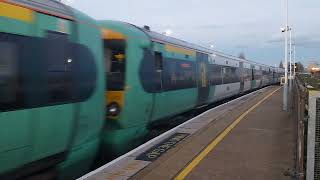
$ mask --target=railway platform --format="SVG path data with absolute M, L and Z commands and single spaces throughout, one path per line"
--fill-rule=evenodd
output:
M 286 175 L 290 170 L 294 168 L 294 151 L 296 146 L 295 139 L 295 127 L 294 123 L 291 119 L 289 113 L 282 111 L 282 88 L 278 86 L 270 86 L 236 99 L 209 110 L 198 116 L 155 138 L 111 162 L 84 176 L 78 179 L 92 180 L 113 179 L 150 179 L 154 180 L 173 179 L 217 179 L 222 180 L 273 179 L 277 180 L 286 179 L 291 179 L 291 177 Z

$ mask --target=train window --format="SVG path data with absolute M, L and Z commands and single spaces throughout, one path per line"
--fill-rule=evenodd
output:
M 124 90 L 125 82 L 125 71 L 126 55 L 125 50 L 126 46 L 125 44 L 125 40 L 105 40 L 104 43 L 104 49 L 106 69 L 107 82 L 108 86 L 108 90 L 117 91 Z
M 155 67 L 157 71 L 162 71 L 163 69 L 163 60 L 162 53 L 158 52 L 155 52 Z
M 0 42 L 0 55 L 1 53 L 0 60 L 0 97 L 1 109 L 6 108 L 12 107 L 17 105 L 18 98 L 17 94 L 19 89 L 18 84 L 18 65 L 17 67 L 18 59 L 18 48 L 16 44 L 11 42 Z
M 60 33 L 47 31 L 46 50 L 47 53 L 46 56 L 47 61 L 48 83 L 48 96 L 49 94 L 48 101 L 50 103 L 58 103 L 70 101 L 72 95 L 71 90 L 72 92 L 72 81 L 71 70 L 73 62 L 72 63 L 71 53 L 69 48 L 69 44 L 68 35 Z
M 224 67 L 223 70 L 223 83 L 226 84 L 240 82 L 240 77 L 239 68 L 233 67 Z
M 210 64 L 209 67 L 209 77 L 210 85 L 218 85 L 222 84 L 221 67 L 220 65 L 212 64 Z
M 52 32 L 48 32 L 46 38 L 32 37 L 23 36 L 5 33 L 0 33 L 0 110 L 7 111 L 40 107 L 84 101 L 92 94 L 96 84 L 96 68 L 93 56 L 88 48 L 82 45 L 70 43 L 68 40 L 68 35 Z
M 145 90 L 149 92 L 153 92 L 168 91 L 180 89 L 184 89 L 196 87 L 196 74 L 195 63 L 191 61 L 175 59 L 171 58 L 166 58 L 162 57 L 160 53 L 151 52 L 150 50 L 145 50 L 144 55 L 143 61 L 139 71 L 139 77 L 140 75 L 142 85 Z M 161 77 L 155 70 L 161 70 Z M 155 59 L 161 60 L 157 63 L 151 59 L 157 60 Z M 155 55 L 159 56 L 156 59 Z
M 243 71 L 243 77 L 244 81 L 251 81 L 252 80 L 252 76 L 251 78 L 252 74 L 252 70 L 250 69 L 246 69 L 246 67 Z
M 254 77 L 255 75 L 254 79 L 255 77 L 255 80 L 261 80 L 263 72 L 261 71 L 263 70 L 255 70 L 254 74 L 255 73 Z
M 164 61 L 164 63 L 163 82 L 163 89 L 166 90 L 184 89 L 189 88 L 195 87 L 196 83 L 195 78 L 195 65 L 193 62 L 180 60 L 170 59 L 168 59 Z
M 222 68 L 222 73 L 223 75 L 227 73 L 227 68 L 225 67 Z

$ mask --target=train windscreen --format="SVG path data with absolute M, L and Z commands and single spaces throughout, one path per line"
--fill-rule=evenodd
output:
M 125 82 L 125 62 L 126 58 L 125 53 L 125 40 L 105 40 L 104 43 L 104 49 L 106 69 L 107 83 L 107 90 L 112 91 L 120 91 L 124 90 Z

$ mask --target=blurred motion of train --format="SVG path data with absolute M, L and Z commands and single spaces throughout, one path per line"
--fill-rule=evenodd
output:
M 56 1 L 48 0 L 35 1 L 29 0 L 5 0 L 0 2 L 0 168 L 0 179 L 21 179 L 38 177 L 53 177 L 57 176 L 61 179 L 73 179 L 89 171 L 95 160 L 97 154 L 121 154 L 126 152 L 131 144 L 148 132 L 151 123 L 166 120 L 170 117 L 219 100 L 278 82 L 283 70 L 237 58 L 150 31 L 147 27 L 142 28 L 126 23 L 111 21 L 96 21 L 78 11 Z

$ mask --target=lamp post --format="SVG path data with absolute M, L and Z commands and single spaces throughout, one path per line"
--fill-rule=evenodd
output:
M 289 62 L 290 66 L 289 71 L 290 76 L 289 76 L 291 80 L 292 74 L 292 30 L 293 29 L 289 28 L 289 52 L 290 52 L 289 56 L 290 54 L 289 58 Z
M 293 47 L 293 55 L 294 69 L 293 76 L 295 79 L 296 71 L 296 46 L 294 42 Z
M 285 34 L 285 81 L 283 91 L 283 110 L 286 111 L 288 110 L 288 73 L 288 56 L 287 58 L 288 52 L 288 0 L 285 0 L 286 16 Z
M 289 35 L 289 92 L 291 95 L 292 87 L 292 83 L 293 85 L 292 78 L 292 28 L 290 27 L 288 27 Z

